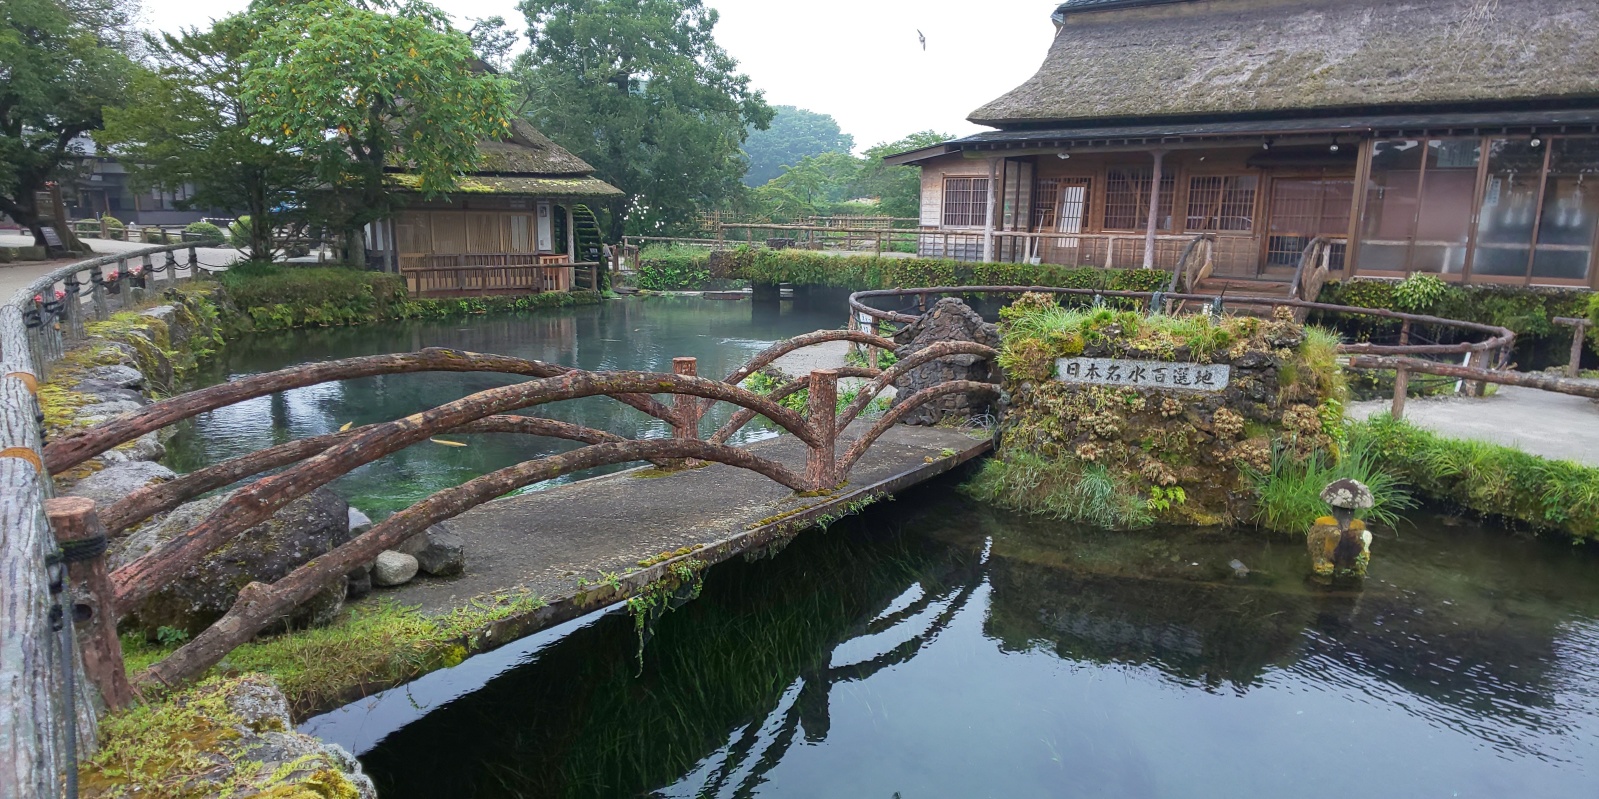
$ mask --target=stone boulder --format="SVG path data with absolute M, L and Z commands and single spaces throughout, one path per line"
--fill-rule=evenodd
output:
M 407 554 L 390 550 L 382 552 L 373 564 L 371 576 L 372 583 L 379 587 L 395 587 L 407 583 L 418 574 L 419 564 L 416 558 Z
M 939 299 L 929 311 L 894 335 L 897 359 L 904 359 L 933 344 L 951 341 L 970 341 L 998 349 L 1002 340 L 995 324 L 989 323 L 958 298 Z M 957 355 L 937 360 L 912 369 L 895 382 L 897 404 L 922 389 L 955 380 L 965 380 L 998 384 L 1000 371 L 993 360 L 973 355 Z M 988 412 L 991 401 L 989 397 L 959 394 L 942 397 L 911 412 L 903 419 L 908 424 L 931 425 L 949 419 L 961 420 Z
M 85 799 L 119 796 L 219 796 L 221 785 L 228 788 L 226 795 L 245 797 L 337 797 L 341 799 L 377 799 L 376 788 L 357 760 L 346 750 L 295 730 L 287 699 L 269 677 L 255 674 L 210 680 L 149 710 L 168 728 L 181 731 L 179 736 L 168 740 L 130 742 L 113 740 L 110 752 L 85 766 L 86 779 L 81 790 Z M 124 727 L 112 734 L 132 734 Z
M 457 576 L 465 572 L 465 540 L 444 522 L 431 526 L 421 533 L 416 534 L 397 547 L 397 551 L 413 556 L 417 561 L 422 572 L 429 575 L 439 577 Z
M 163 626 L 196 635 L 222 616 L 233 604 L 240 591 L 251 582 L 273 583 L 308 561 L 326 553 L 349 540 L 347 503 L 329 490 L 320 488 L 279 510 L 275 516 L 236 537 L 131 611 L 128 621 L 151 637 Z M 162 543 L 191 529 L 222 505 L 227 497 L 218 495 L 179 506 L 157 522 L 147 524 L 114 546 L 110 566 L 115 569 L 136 559 Z M 347 578 L 343 575 L 296 610 L 286 622 L 295 627 L 327 623 L 338 613 L 347 591 Z
M 91 499 L 102 510 L 138 490 L 150 485 L 168 482 L 177 476 L 173 470 L 154 462 L 140 460 L 115 463 L 77 482 L 67 491 L 66 495 Z

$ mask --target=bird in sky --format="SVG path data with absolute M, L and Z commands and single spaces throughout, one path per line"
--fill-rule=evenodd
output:
M 927 41 L 924 33 L 918 29 L 918 34 L 920 42 L 924 51 L 927 49 Z

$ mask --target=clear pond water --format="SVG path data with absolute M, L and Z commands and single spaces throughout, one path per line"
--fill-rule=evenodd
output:
M 659 620 L 642 655 L 632 619 L 618 611 L 571 623 L 309 722 L 304 728 L 358 752 L 385 797 L 903 797 L 1599 797 L 1599 554 L 1428 514 L 1378 536 L 1371 576 L 1362 590 L 1313 585 L 1301 542 L 1250 531 L 1158 531 L 1121 535 L 1008 514 L 964 499 L 950 479 L 881 504 L 824 532 L 810 531 L 773 558 L 712 568 L 702 596 Z M 650 298 L 538 314 L 267 335 L 230 345 L 211 381 L 335 358 L 447 346 L 550 360 L 590 369 L 669 369 L 672 356 L 698 356 L 702 374 L 722 376 L 777 339 L 841 324 L 838 308 L 764 310 L 706 299 Z M 287 392 L 203 416 L 169 445 L 173 465 L 190 469 L 290 439 L 406 415 L 515 378 L 451 374 L 369 378 Z M 423 444 L 349 475 L 334 488 L 380 517 L 461 480 L 574 445 L 512 436 L 461 436 L 465 449 Z M 632 436 L 667 434 L 659 422 L 609 400 L 595 399 L 548 406 L 534 412 Z M 1253 571 L 1240 579 L 1227 564 L 1237 558 Z
M 255 335 L 229 344 L 200 382 L 209 383 L 321 361 L 443 347 L 537 359 L 592 370 L 672 371 L 673 357 L 697 357 L 699 374 L 720 379 L 778 340 L 817 330 L 841 327 L 848 318 L 841 303 L 813 309 L 785 301 L 781 308 L 690 297 L 647 297 L 608 301 L 602 305 L 441 321 L 421 321 Z M 203 414 L 169 440 L 166 463 L 179 471 L 188 471 L 291 440 L 334 432 L 347 422 L 357 426 L 396 419 L 523 378 L 508 375 L 437 373 L 373 377 L 319 385 L 280 393 Z M 581 444 L 515 435 L 439 436 L 469 446 L 453 447 L 425 442 L 352 472 L 331 488 L 379 520 L 437 491 L 525 460 L 568 451 Z M 669 436 L 665 423 L 608 398 L 589 398 L 539 407 L 525 412 L 637 438 Z M 714 405 L 705 429 L 712 430 L 730 415 L 730 405 Z M 758 419 L 734 443 L 773 433 Z M 575 480 L 605 470 L 566 477 Z
M 702 596 L 659 620 L 642 655 L 631 617 L 620 611 L 582 620 L 306 723 L 305 729 L 357 751 L 386 799 L 433 797 L 1180 797 L 1593 797 L 1599 789 L 1599 557 L 1566 544 L 1522 538 L 1455 519 L 1426 517 L 1377 536 L 1372 574 L 1362 590 L 1314 585 L 1301 541 L 1250 531 L 1156 531 L 1122 535 L 1023 517 L 975 504 L 944 483 L 925 487 L 823 532 L 806 533 L 774 558 L 711 569 Z M 1227 564 L 1235 558 L 1253 570 L 1239 578 Z

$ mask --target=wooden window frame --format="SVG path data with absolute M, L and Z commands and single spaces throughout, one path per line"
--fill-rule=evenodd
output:
M 991 189 L 991 181 L 988 175 L 944 175 L 940 207 L 941 228 L 979 229 L 987 226 L 989 193 Z M 969 186 L 958 190 L 964 195 L 975 199 L 963 199 L 961 205 L 965 212 L 962 218 L 967 222 L 952 222 L 951 181 L 967 181 Z

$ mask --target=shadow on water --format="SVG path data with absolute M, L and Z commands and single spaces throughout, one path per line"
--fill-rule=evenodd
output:
M 1125 536 L 1021 518 L 970 503 L 942 484 L 912 493 L 820 534 L 806 534 L 774 559 L 721 566 L 709 573 L 703 596 L 661 619 L 639 665 L 632 618 L 613 613 L 551 640 L 518 664 L 392 732 L 361 756 L 385 797 L 826 796 L 1345 796 L 1355 780 L 1369 796 L 1589 796 L 1599 774 L 1599 562 L 1588 552 L 1475 527 L 1426 521 L 1379 538 L 1371 578 L 1362 592 L 1311 585 L 1302 544 L 1257 533 L 1158 531 Z M 432 701 L 426 682 L 307 724 L 327 739 L 355 744 L 362 720 L 389 702 Z M 1226 563 L 1237 558 L 1253 571 L 1240 579 Z
M 847 318 L 840 305 L 783 303 L 781 307 L 683 297 L 615 299 L 600 305 L 438 321 L 419 321 L 255 335 L 230 343 L 199 382 L 207 384 L 312 362 L 445 347 L 543 360 L 590 370 L 671 371 L 673 357 L 697 357 L 700 375 L 723 378 L 774 342 L 814 330 L 841 327 Z M 318 385 L 276 394 L 201 415 L 169 441 L 166 463 L 179 471 L 189 471 L 290 440 L 334 432 L 347 423 L 358 425 L 394 420 L 481 391 L 509 384 L 521 378 L 490 374 L 436 373 L 382 376 Z M 423 443 L 359 469 L 334 484 L 334 489 L 378 520 L 442 489 L 531 458 L 566 452 L 580 444 L 512 435 L 444 436 L 468 444 L 465 448 Z M 637 438 L 668 436 L 666 424 L 604 397 L 548 405 L 526 412 Z M 737 443 L 774 434 L 762 419 L 746 429 Z M 725 404 L 712 406 L 706 430 L 725 421 L 732 411 Z M 567 477 L 553 484 L 624 468 L 620 466 Z

